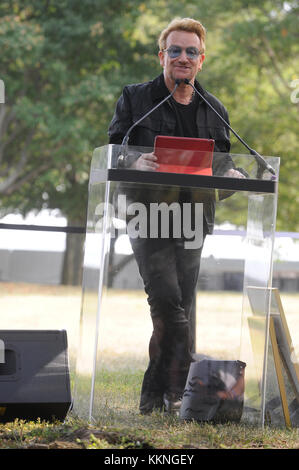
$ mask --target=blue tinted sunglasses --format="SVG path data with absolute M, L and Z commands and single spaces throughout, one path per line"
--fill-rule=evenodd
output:
M 200 55 L 200 51 L 195 47 L 188 47 L 184 49 L 180 46 L 173 45 L 168 48 L 169 49 L 164 49 L 163 52 L 167 52 L 170 58 L 174 59 L 180 56 L 185 49 L 186 52 L 186 56 L 190 59 L 194 60 L 195 59 Z

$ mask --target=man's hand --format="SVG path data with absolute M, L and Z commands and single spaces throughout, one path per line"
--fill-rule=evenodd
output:
M 148 153 L 146 154 L 142 154 L 131 167 L 134 169 L 145 171 L 154 171 L 160 166 L 155 162 L 157 161 L 157 157 L 152 153 Z
M 225 177 L 240 178 L 246 178 L 242 173 L 237 170 L 233 169 L 231 169 L 227 171 L 224 175 Z

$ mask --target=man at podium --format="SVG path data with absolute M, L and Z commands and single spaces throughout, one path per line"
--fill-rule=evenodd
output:
M 109 144 L 121 144 L 129 129 L 133 126 L 129 139 L 132 146 L 153 148 L 156 135 L 215 139 L 214 151 L 223 153 L 223 159 L 218 156 L 213 161 L 213 173 L 218 175 L 243 178 L 244 176 L 236 170 L 229 155 L 230 145 L 229 131 L 218 117 L 184 80 L 188 79 L 206 98 L 223 118 L 228 122 L 228 115 L 224 106 L 216 97 L 202 89 L 195 77 L 201 71 L 205 56 L 205 29 L 200 22 L 190 18 L 174 19 L 162 32 L 159 38 L 159 59 L 164 73 L 149 82 L 125 86 L 116 106 L 115 112 L 109 127 Z M 199 271 L 202 246 L 192 249 L 185 249 L 184 238 L 170 238 L 132 238 L 131 243 L 148 298 L 153 326 L 153 330 L 149 346 L 150 361 L 143 380 L 140 403 L 140 413 L 147 414 L 156 409 L 171 412 L 178 412 L 192 357 L 192 332 L 190 326 L 190 318 Z M 154 171 L 158 168 L 156 156 L 152 152 L 142 154 L 130 165 L 133 169 L 145 171 Z M 213 230 L 215 204 L 207 201 L 203 206 L 202 239 Z M 190 194 L 185 190 L 179 194 L 179 203 L 190 202 Z M 160 106 L 156 106 L 175 89 L 173 95 Z M 134 123 L 147 114 L 135 128 Z M 121 165 L 128 165 L 122 161 Z

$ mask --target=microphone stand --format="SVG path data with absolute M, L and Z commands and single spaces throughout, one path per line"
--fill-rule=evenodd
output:
M 275 171 L 271 165 L 267 163 L 261 155 L 253 149 L 248 146 L 248 145 L 234 130 L 216 110 L 204 97 L 189 80 L 190 79 L 183 79 L 184 83 L 190 85 L 194 90 L 203 100 L 216 114 L 221 120 L 230 130 L 245 147 L 249 150 L 250 154 L 254 156 L 258 164 L 258 168 L 262 168 L 261 177 L 264 170 L 268 170 L 271 174 L 275 176 L 276 175 Z M 259 170 L 258 173 L 259 175 Z

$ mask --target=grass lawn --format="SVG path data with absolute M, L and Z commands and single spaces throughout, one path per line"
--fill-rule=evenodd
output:
M 299 438 L 298 429 L 287 429 L 283 427 L 269 427 L 261 428 L 240 424 L 214 425 L 210 424 L 186 423 L 162 413 L 155 413 L 150 416 L 139 416 L 138 411 L 139 389 L 147 359 L 147 346 L 151 328 L 148 310 L 143 292 L 108 292 L 101 312 L 100 329 L 101 335 L 98 347 L 98 362 L 96 388 L 98 415 L 93 424 L 70 415 L 64 423 L 26 422 L 19 421 L 0 425 L 0 448 L 154 448 L 158 449 L 227 448 L 299 448 Z M 73 379 L 78 346 L 81 302 L 81 288 L 72 287 L 0 283 L 0 302 L 1 308 L 0 329 L 67 329 L 71 374 Z M 198 299 L 198 317 L 196 334 L 198 353 L 234 356 L 239 352 L 242 297 L 237 293 L 227 293 L 203 292 Z M 96 295 L 87 293 L 84 298 L 84 305 L 86 332 L 83 365 L 86 369 L 86 382 L 89 387 L 90 361 L 93 357 L 94 343 Z M 299 351 L 298 305 L 299 294 L 282 293 L 281 297 L 296 351 Z M 210 327 L 217 324 L 217 328 Z

